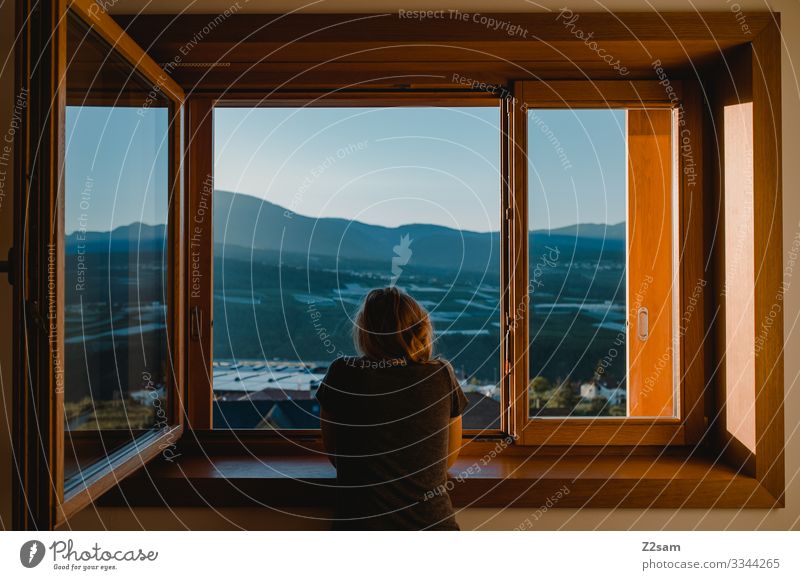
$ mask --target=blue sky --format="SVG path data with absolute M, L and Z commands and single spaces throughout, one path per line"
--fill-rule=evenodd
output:
M 474 231 L 497 231 L 500 223 L 500 110 L 494 107 L 426 108 L 217 108 L 214 115 L 215 187 L 260 197 L 301 214 L 317 217 L 339 217 L 388 226 L 412 223 L 430 223 Z M 136 108 L 67 107 L 66 232 L 78 230 L 82 214 L 87 217 L 86 229 L 103 231 L 134 222 L 164 223 L 167 200 L 166 110 L 150 109 L 142 117 Z M 531 229 L 553 228 L 583 222 L 616 223 L 625 219 L 625 123 L 623 111 L 573 110 L 539 110 L 529 113 L 529 181 Z M 89 208 L 81 193 L 89 191 Z
M 500 213 L 500 136 L 498 108 L 268 109 L 227 109 L 215 111 L 215 187 L 250 194 L 313 217 L 340 217 L 390 226 L 421 221 L 476 231 L 499 230 Z M 625 122 L 624 111 L 572 110 L 540 110 L 530 114 L 530 213 L 532 230 L 584 222 L 616 223 L 625 220 Z M 569 168 L 561 162 L 567 156 Z
M 90 231 L 106 231 L 136 222 L 152 225 L 165 223 L 168 204 L 168 185 L 167 110 L 163 108 L 149 108 L 140 115 L 136 107 L 88 107 L 68 106 L 66 112 L 65 230 L 67 234 L 79 229 Z
M 434 109 L 430 108 L 380 108 L 229 109 L 215 110 L 215 187 L 258 196 L 302 214 L 317 217 L 339 217 L 388 226 L 397 226 L 409 223 L 434 223 L 450 227 L 479 231 L 497 230 L 500 212 L 499 109 L 493 108 Z
M 528 176 L 531 229 L 545 229 L 580 223 L 618 223 L 626 219 L 626 184 L 627 180 L 625 111 L 621 110 L 607 110 L 552 109 L 529 111 L 528 134 L 529 145 Z

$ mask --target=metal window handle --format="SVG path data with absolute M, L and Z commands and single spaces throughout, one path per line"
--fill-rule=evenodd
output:
M 0 261 L 0 273 L 7 273 L 8 282 L 10 285 L 14 285 L 13 273 L 14 275 L 13 252 L 13 248 L 9 248 L 7 258 L 8 259 L 4 261 Z
M 640 307 L 637 312 L 637 335 L 640 341 L 646 341 L 648 337 L 649 333 L 649 315 L 647 307 Z

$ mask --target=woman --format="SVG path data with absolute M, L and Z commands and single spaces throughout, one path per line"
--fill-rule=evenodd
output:
M 467 401 L 450 364 L 432 356 L 433 331 L 427 312 L 409 295 L 393 287 L 371 290 L 365 300 L 354 327 L 355 344 L 362 356 L 340 358 L 332 363 L 317 392 L 321 408 L 321 427 L 325 448 L 337 471 L 337 502 L 334 529 L 411 529 L 459 530 L 446 487 L 446 472 L 458 455 L 461 439 L 461 415 Z

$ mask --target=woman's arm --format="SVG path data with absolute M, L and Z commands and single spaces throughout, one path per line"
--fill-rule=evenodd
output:
M 458 457 L 462 443 L 462 417 L 460 415 L 451 419 L 448 431 L 448 446 L 447 467 L 448 469 L 452 467 Z
M 324 448 L 329 460 L 334 467 L 336 467 L 335 456 L 335 447 L 334 428 L 330 415 L 323 409 L 320 410 L 320 420 L 322 435 L 322 439 Z

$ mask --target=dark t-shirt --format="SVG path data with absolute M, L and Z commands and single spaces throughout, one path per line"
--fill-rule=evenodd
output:
M 467 400 L 449 363 L 438 359 L 423 364 L 402 360 L 376 361 L 362 357 L 345 357 L 332 363 L 316 394 L 322 408 L 331 420 L 336 449 L 337 499 L 335 529 L 458 529 L 450 499 L 445 490 L 449 419 L 459 416 L 466 406 Z

